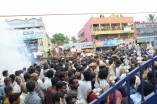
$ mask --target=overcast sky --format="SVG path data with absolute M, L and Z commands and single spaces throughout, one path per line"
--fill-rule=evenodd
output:
M 156 7 L 157 1 L 155 0 L 0 0 L 0 15 L 24 15 L 45 14 L 55 14 L 82 13 L 122 13 L 141 12 L 157 12 L 157 5 Z M 88 15 L 65 15 L 58 15 L 46 16 L 42 17 L 45 25 L 46 27 L 46 31 L 51 38 L 53 34 L 58 33 L 62 33 L 68 36 L 77 36 L 77 34 L 83 27 L 86 22 L 93 16 L 90 14 Z M 125 15 L 124 13 L 124 16 L 133 16 L 135 21 L 146 20 L 147 14 L 133 14 Z M 25 19 L 26 17 L 9 17 L 10 18 L 4 17 L 0 17 L 0 21 L 1 19 L 2 21 L 6 19 L 12 20 L 13 19 Z M 109 14 L 105 14 L 106 17 Z M 38 18 L 42 16 L 39 16 L 35 18 Z M 94 16 L 100 16 L 98 15 L 93 15 Z M 33 17 L 28 17 L 26 18 L 31 18 Z

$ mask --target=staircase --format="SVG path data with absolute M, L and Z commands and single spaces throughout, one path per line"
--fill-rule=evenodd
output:
M 89 104 L 101 104 L 99 103 L 105 99 L 103 98 L 105 98 L 111 94 L 112 92 L 113 94 L 114 100 L 114 104 L 116 104 L 115 90 L 119 88 L 119 86 L 120 86 L 125 82 L 127 83 L 128 93 L 127 91 L 128 95 L 128 104 L 130 104 L 130 94 L 129 90 L 130 92 L 129 88 L 130 90 L 129 80 L 131 77 L 135 75 L 139 72 L 140 74 L 140 78 L 142 86 L 141 91 L 142 89 L 141 93 L 142 92 L 141 100 L 141 104 L 157 104 L 157 96 L 156 87 L 156 83 L 155 78 L 156 78 L 155 74 L 155 70 L 154 61 L 157 61 L 157 57 L 153 57 L 155 58 L 149 60 L 143 64 L 139 67 L 136 68 L 132 71 L 127 74 L 127 77 L 124 78 L 120 80 L 111 87 L 106 91 L 102 94 L 96 99 Z M 143 69 L 149 65 L 152 65 L 152 72 L 154 73 L 153 76 L 153 81 L 154 83 L 153 82 L 154 91 L 150 94 L 148 96 L 144 97 L 143 86 Z

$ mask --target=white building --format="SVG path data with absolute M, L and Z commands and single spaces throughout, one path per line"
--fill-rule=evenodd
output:
M 22 38 L 26 44 L 27 48 L 31 51 L 36 52 L 47 52 L 51 44 L 50 39 L 47 34 L 46 31 L 45 26 L 42 20 L 42 18 L 38 19 L 34 18 L 28 19 L 27 18 L 24 20 L 19 19 L 9 20 L 11 21 L 6 20 L 6 21 L 13 29 L 19 36 L 22 36 Z

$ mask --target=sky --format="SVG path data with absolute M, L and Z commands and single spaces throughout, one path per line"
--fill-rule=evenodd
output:
M 157 12 L 157 8 L 156 7 L 157 1 L 155 0 L 0 0 L 0 15 L 25 15 L 46 14 L 63 14 L 84 13 L 126 13 L 145 12 Z M 90 14 L 86 15 L 60 15 L 42 16 L 38 16 L 34 18 L 38 18 L 42 17 L 43 20 L 48 34 L 51 38 L 55 33 L 62 33 L 70 37 L 73 36 L 77 36 L 77 33 L 82 29 L 84 25 L 92 16 L 97 17 L 99 16 L 99 14 L 95 15 L 96 14 Z M 146 21 L 147 17 L 148 14 L 144 13 L 145 14 L 123 14 L 123 16 L 133 16 L 135 21 Z M 0 21 L 4 21 L 6 19 L 10 20 L 14 19 L 18 19 L 33 18 L 35 17 L 26 17 L 22 16 L 24 17 L 0 17 Z M 109 14 L 104 14 L 104 16 L 109 16 Z

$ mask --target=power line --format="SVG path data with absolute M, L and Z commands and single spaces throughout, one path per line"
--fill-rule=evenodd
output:
M 67 13 L 63 14 L 65 13 L 61 13 L 55 14 L 56 13 L 52 14 L 54 13 L 50 14 L 22 14 L 8 15 L 0 15 L 0 17 L 17 17 L 30 16 L 47 16 L 60 15 L 88 15 L 101 14 L 144 14 L 153 13 L 157 13 L 157 12 L 129 12 L 131 13 L 127 12 L 129 13 L 123 12 L 124 13 L 121 12 L 117 13 L 119 12 L 115 13 L 104 13 L 100 12 L 102 13 Z

